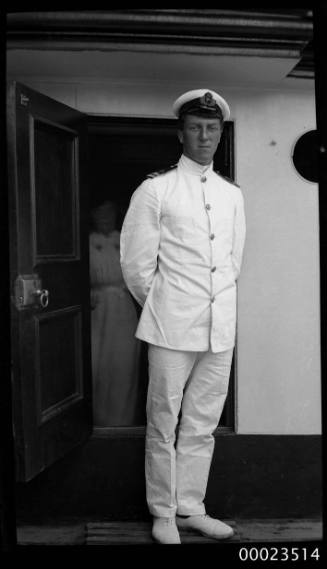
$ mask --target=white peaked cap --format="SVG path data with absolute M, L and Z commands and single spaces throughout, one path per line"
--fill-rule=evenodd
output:
M 199 110 L 206 110 L 214 112 L 216 107 L 218 106 L 222 114 L 223 120 L 228 120 L 230 116 L 230 109 L 225 99 L 217 93 L 209 89 L 197 89 L 186 92 L 176 99 L 173 105 L 173 112 L 177 118 L 181 115 L 181 110 L 188 112 Z M 185 105 L 185 109 L 181 108 Z

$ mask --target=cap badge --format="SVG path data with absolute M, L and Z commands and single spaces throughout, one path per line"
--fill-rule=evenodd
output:
M 210 94 L 208 90 L 200 99 L 200 101 L 199 101 L 201 106 L 210 107 L 214 107 L 216 106 L 216 102 L 211 93 Z
M 215 101 L 213 97 L 209 91 L 208 92 L 204 94 L 204 101 L 207 106 L 208 104 L 208 107 L 213 107 L 215 105 Z

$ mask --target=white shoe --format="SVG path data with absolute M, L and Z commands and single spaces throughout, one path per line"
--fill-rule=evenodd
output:
M 166 544 L 181 544 L 179 533 L 176 524 L 175 518 L 163 517 L 154 517 L 152 529 L 152 535 L 155 540 L 159 543 Z
M 214 539 L 225 539 L 229 538 L 234 534 L 234 530 L 230 526 L 219 520 L 211 518 L 211 517 L 205 514 L 200 515 L 193 515 L 186 518 L 180 517 L 176 518 L 178 527 L 186 529 L 194 530 L 199 532 L 205 536 L 210 537 Z

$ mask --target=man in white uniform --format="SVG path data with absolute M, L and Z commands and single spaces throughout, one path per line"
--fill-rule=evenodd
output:
M 180 543 L 178 527 L 193 529 L 216 539 L 229 538 L 234 532 L 227 524 L 206 515 L 204 501 L 214 446 L 213 432 L 218 425 L 226 397 L 235 340 L 236 314 L 236 281 L 239 276 L 245 236 L 245 223 L 243 197 L 239 187 L 213 170 L 213 157 L 221 137 L 224 122 L 230 115 L 228 103 L 212 90 L 200 89 L 187 92 L 175 101 L 173 110 L 178 119 L 178 137 L 183 146 L 183 153 L 177 165 L 151 175 L 134 191 L 123 225 L 121 235 L 121 266 L 127 287 L 143 309 L 135 336 L 148 342 L 149 380 L 147 404 L 146 457 L 145 465 L 147 501 L 153 520 L 152 536 L 160 543 Z

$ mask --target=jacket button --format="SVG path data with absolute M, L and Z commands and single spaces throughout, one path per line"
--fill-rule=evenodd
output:
M 206 206 L 205 206 L 207 210 L 210 210 L 211 209 L 211 205 L 210 204 L 206 204 Z
M 216 270 L 216 266 L 215 266 L 211 268 L 211 272 L 215 272 Z
M 212 297 L 211 299 L 211 303 L 214 303 L 215 301 L 215 297 Z
M 215 237 L 215 235 L 214 234 L 210 234 L 210 238 L 212 241 Z
M 201 178 L 201 182 L 203 182 L 203 183 L 207 181 L 207 180 L 206 176 L 202 176 Z

